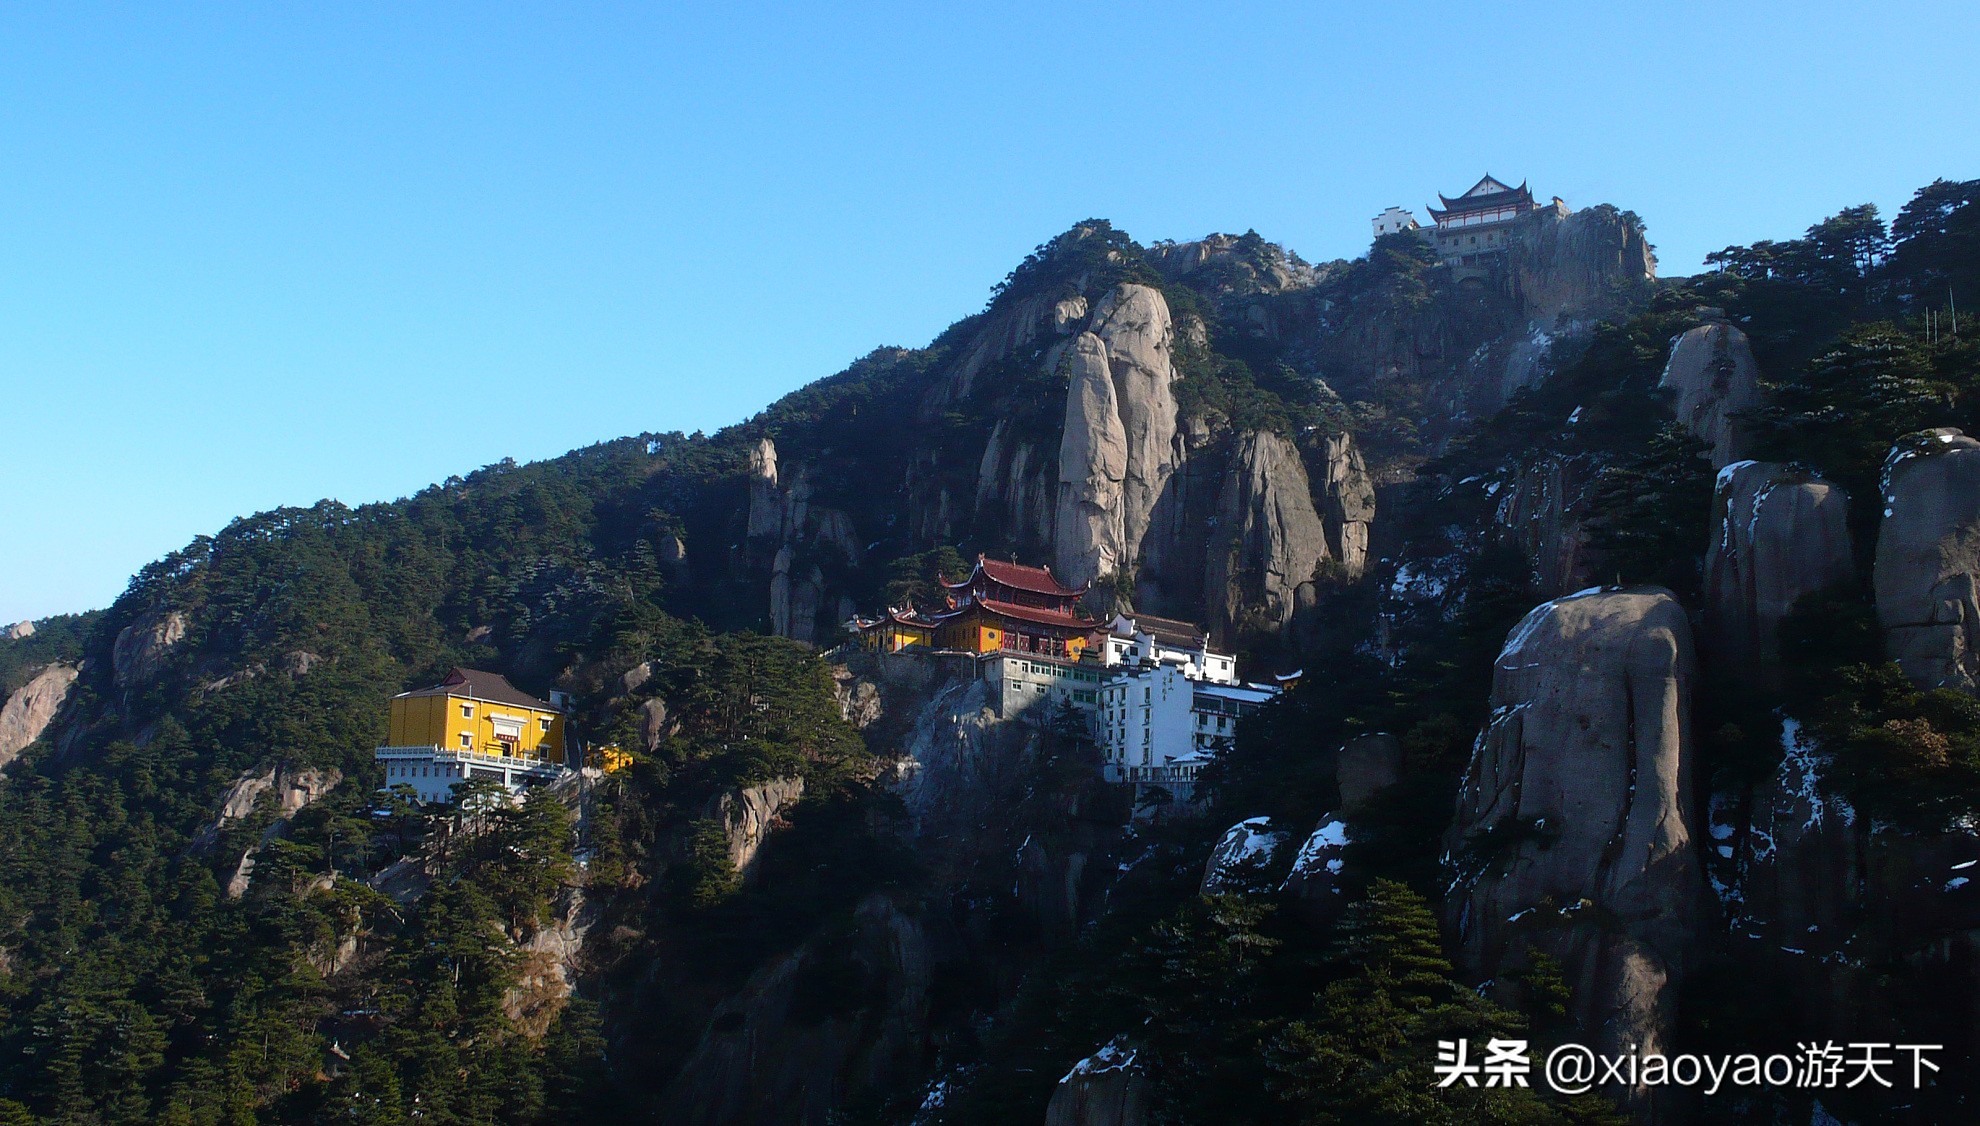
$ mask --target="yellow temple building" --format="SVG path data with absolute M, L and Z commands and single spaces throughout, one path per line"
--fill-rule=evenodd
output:
M 410 784 L 422 802 L 448 802 L 453 785 L 478 777 L 497 781 L 512 792 L 553 778 L 565 769 L 565 709 L 515 688 L 503 675 L 456 667 L 436 686 L 398 694 L 389 703 L 389 739 L 374 755 L 385 767 L 385 787 Z

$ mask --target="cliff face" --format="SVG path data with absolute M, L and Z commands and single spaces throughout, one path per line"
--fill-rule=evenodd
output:
M 1771 681 L 1779 666 L 1778 628 L 1799 597 L 1853 579 L 1856 569 L 1847 521 L 1848 496 L 1825 480 L 1778 464 L 1746 461 L 1727 466 L 1718 476 L 1714 505 L 1716 520 L 1706 554 L 1706 629 L 1727 669 L 1756 669 Z
M 1325 531 L 1315 509 L 1302 460 L 1288 440 L 1268 432 L 1252 432 L 1240 440 L 1220 497 L 1206 552 L 1205 589 L 1214 599 L 1209 609 L 1214 634 L 1230 637 L 1254 631 L 1276 632 L 1290 623 L 1297 612 L 1314 604 L 1319 565 L 1329 558 Z
M 860 572 L 866 555 L 895 556 L 943 545 L 1047 561 L 1069 583 L 1098 582 L 1148 612 L 1213 619 L 1220 628 L 1287 628 L 1320 564 L 1323 582 L 1352 581 L 1366 569 L 1375 516 L 1374 481 L 1406 479 L 1413 463 L 1340 427 L 1350 400 L 1408 412 L 1419 451 L 1432 452 L 1462 421 L 1488 413 L 1571 354 L 1590 320 L 1645 298 L 1656 267 L 1633 216 L 1602 206 L 1572 213 L 1536 212 L 1516 225 L 1509 251 L 1464 280 L 1420 247 L 1382 245 L 1367 260 L 1316 267 L 1250 233 L 1137 248 L 1103 223 L 1085 223 L 1045 246 L 1014 273 L 984 313 L 960 323 L 931 349 L 886 359 L 906 373 L 844 433 L 821 434 L 815 414 L 793 423 L 768 415 L 744 466 L 748 512 L 734 523 L 748 584 L 758 585 L 772 631 L 821 646 L 835 644 L 845 617 L 872 609 L 879 576 Z M 1238 407 L 1267 383 L 1298 410 L 1268 426 Z M 1577 568 L 1572 558 L 1539 567 L 1569 590 Z M 1535 554 L 1572 554 L 1573 530 L 1565 528 Z M 1231 555 L 1230 522 L 1247 541 Z
M 1532 323 L 1546 324 L 1564 316 L 1585 321 L 1627 310 L 1646 297 L 1658 265 L 1639 221 L 1609 205 L 1598 205 L 1561 215 L 1548 208 L 1524 217 L 1511 236 L 1507 258 L 1510 285 L 1524 315 Z
M 1648 301 L 1657 267 L 1636 217 L 1604 204 L 1564 214 L 1548 208 L 1531 213 L 1509 228 L 1507 252 L 1469 267 L 1462 280 L 1407 236 L 1377 247 L 1369 260 L 1329 271 L 1308 288 L 1257 298 L 1257 330 L 1311 359 L 1331 387 L 1345 398 L 1381 401 L 1397 388 L 1409 393 L 1398 401 L 1433 449 L 1468 420 L 1489 416 L 1521 388 L 1531 386 L 1577 353 L 1596 320 L 1629 311 Z
M 1069 381 L 1059 459 L 1058 503 L 1055 524 L 1056 573 L 1070 585 L 1081 586 L 1103 575 L 1114 575 L 1130 558 L 1124 516 L 1128 455 L 1127 438 L 1105 344 L 1095 334 L 1082 332 L 1073 342 L 1062 362 Z
M 1887 651 L 1913 682 L 1925 688 L 1948 687 L 1971 693 L 1980 687 L 1980 443 L 1954 429 L 1934 429 L 1901 438 L 1887 459 L 1883 473 L 1885 510 L 1877 545 L 1874 577 L 1877 612 L 1885 632 Z
M 813 505 L 810 473 L 801 465 L 780 473 L 775 442 L 763 437 L 752 446 L 748 459 L 747 557 L 760 567 L 762 559 L 769 559 L 768 595 L 770 628 L 773 634 L 808 643 L 835 640 L 839 627 L 856 609 L 842 592 L 829 588 L 825 570 L 857 566 L 862 554 L 850 515 L 841 509 Z
M 73 666 L 57 663 L 43 669 L 25 685 L 9 696 L 0 708 L 0 768 L 9 763 L 24 749 L 42 736 L 56 716 L 78 677 L 79 670 Z
M 1342 565 L 1347 579 L 1358 579 L 1366 569 L 1368 545 L 1376 510 L 1376 496 L 1374 483 L 1352 433 L 1344 432 L 1325 438 L 1320 453 L 1321 472 L 1317 487 L 1318 495 L 1322 498 L 1325 532 L 1330 555 Z
M 1703 886 L 1692 829 L 1690 699 L 1695 664 L 1685 611 L 1666 591 L 1644 588 L 1578 595 L 1545 603 L 1527 615 L 1509 638 L 1494 667 L 1491 721 L 1479 739 L 1460 793 L 1449 842 L 1457 879 L 1446 908 L 1468 965 L 1481 978 L 1501 978 L 1525 963 L 1529 947 L 1560 959 L 1574 993 L 1577 1024 L 1598 1040 L 1598 1051 L 1659 1051 L 1671 1043 L 1677 988 L 1687 968 Z M 1649 1092 L 1632 1088 L 1613 1093 L 1640 1104 Z

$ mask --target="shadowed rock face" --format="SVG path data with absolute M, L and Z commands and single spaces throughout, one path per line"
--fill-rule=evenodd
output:
M 1769 677 L 1777 674 L 1779 657 L 1778 626 L 1800 596 L 1852 579 L 1856 571 L 1847 520 L 1848 494 L 1820 478 L 1773 463 L 1745 461 L 1726 466 L 1719 474 L 1714 503 L 1716 517 L 1706 555 L 1706 629 L 1723 669 L 1757 668 Z
M 1756 408 L 1760 401 L 1759 373 L 1745 332 L 1727 322 L 1718 310 L 1706 310 L 1706 322 L 1676 337 L 1659 386 L 1674 392 L 1676 417 L 1697 437 L 1709 444 L 1713 468 L 1723 468 L 1741 455 L 1745 434 L 1735 415 Z
M 1885 633 L 1887 653 L 1919 687 L 1950 687 L 1971 694 L 1980 686 L 1980 547 L 1980 442 L 1948 428 L 1920 432 L 1898 441 L 1887 459 L 1883 474 L 1884 510 L 1875 557 L 1874 578 L 1877 612 Z
M 1498 534 L 1520 549 L 1529 561 L 1536 590 L 1543 594 L 1564 594 L 1585 586 L 1596 563 L 1583 523 L 1587 515 L 1587 495 L 1596 471 L 1585 458 L 1571 458 L 1554 455 L 1527 464 L 1504 488 L 1494 517 Z
M 1134 1052 L 1118 1038 L 1078 1063 L 1060 1081 L 1047 1108 L 1045 1126 L 1142 1126 L 1147 1122 L 1151 1086 Z
M 1492 721 L 1479 737 L 1459 798 L 1449 844 L 1456 878 L 1447 904 L 1467 969 L 1483 978 L 1499 978 L 1526 963 L 1530 946 L 1562 961 L 1584 1038 L 1608 1052 L 1631 1042 L 1652 1053 L 1669 1044 L 1675 989 L 1684 972 L 1702 885 L 1686 792 L 1691 752 L 1689 710 L 1695 659 L 1683 607 L 1661 588 L 1579 594 L 1540 605 L 1513 630 L 1495 666 Z M 1648 1090 L 1613 1092 L 1642 1108 Z
M 1344 432 L 1326 438 L 1321 451 L 1322 478 L 1318 491 L 1323 500 L 1327 545 L 1333 557 L 1341 563 L 1349 580 L 1359 578 L 1365 569 L 1369 534 L 1375 513 L 1375 486 L 1352 434 Z
M 24 749 L 40 737 L 56 715 L 78 676 L 78 668 L 62 664 L 53 664 L 44 669 L 7 699 L 0 709 L 0 768 L 10 762 Z
M 1403 755 L 1401 744 L 1392 734 L 1374 733 L 1355 738 L 1344 745 L 1338 753 L 1336 775 L 1342 808 L 1353 810 L 1397 781 L 1401 774 Z
M 850 1092 L 869 1090 L 900 1079 L 919 1066 L 928 1017 L 933 956 L 922 926 L 879 895 L 865 901 L 841 933 L 816 938 L 754 973 L 739 991 L 717 1007 L 693 1052 L 666 1090 L 660 1121 L 690 1126 L 741 1123 L 823 1123 L 829 1121 Z M 819 980 L 836 981 L 848 978 L 863 982 L 858 1004 L 821 1009 Z
M 1271 432 L 1253 431 L 1240 440 L 1218 502 L 1215 526 L 1207 531 L 1205 583 L 1213 632 L 1225 638 L 1247 630 L 1275 630 L 1285 628 L 1297 611 L 1313 602 L 1315 571 L 1329 556 L 1324 528 L 1312 502 L 1310 486 L 1300 455 L 1286 439 Z
M 781 815 L 803 797 L 805 786 L 802 776 L 772 779 L 749 787 L 736 787 L 717 796 L 711 803 L 709 815 L 722 825 L 725 836 L 728 860 L 737 873 L 745 877 L 750 874 L 754 860 Z

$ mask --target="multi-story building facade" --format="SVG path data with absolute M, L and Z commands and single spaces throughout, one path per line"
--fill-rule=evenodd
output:
M 1459 197 L 1438 196 L 1444 207 L 1428 209 L 1435 228 L 1425 232 L 1439 257 L 1454 269 L 1460 279 L 1487 275 L 1491 262 L 1505 254 L 1511 242 L 1513 225 L 1526 215 L 1545 209 L 1533 196 L 1525 183 L 1514 189 L 1488 174 Z M 1567 205 L 1557 197 L 1548 205 L 1561 215 L 1568 213 Z
M 1234 745 L 1238 724 L 1279 695 L 1279 687 L 1191 678 L 1181 663 L 1165 662 L 1121 670 L 1101 685 L 1094 720 L 1097 739 L 1105 761 L 1105 775 L 1108 781 L 1135 785 L 1137 807 L 1158 786 L 1177 803 L 1192 802 L 1199 771 L 1218 754 Z
M 476 778 L 497 782 L 511 793 L 554 779 L 567 769 L 566 706 L 542 700 L 517 689 L 498 673 L 456 668 L 439 685 L 400 694 L 390 700 L 388 743 L 376 749 L 375 758 L 385 766 L 384 787 L 408 784 L 421 802 L 452 801 L 452 786 Z
M 1211 651 L 1209 635 L 1191 623 L 1141 614 L 1132 616 L 1116 615 L 1096 637 L 1090 650 L 1102 665 L 1110 668 L 1139 665 L 1145 663 L 1178 665 L 1190 679 L 1230 684 L 1237 682 L 1234 656 Z

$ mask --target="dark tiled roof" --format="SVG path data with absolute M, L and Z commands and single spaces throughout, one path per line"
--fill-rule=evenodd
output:
M 1028 592 L 1063 597 L 1078 597 L 1086 588 L 1071 589 L 1060 584 L 1047 567 L 1035 567 L 990 559 L 979 555 L 976 570 L 992 581 Z M 974 572 L 970 577 L 955 583 L 944 583 L 951 589 L 966 588 L 974 577 Z
M 400 694 L 404 697 L 437 696 L 453 696 L 524 707 L 542 711 L 556 712 L 560 709 L 513 686 L 505 677 L 497 673 L 456 667 L 436 686 Z
M 1138 629 L 1153 636 L 1158 643 L 1171 647 L 1193 649 L 1202 644 L 1207 636 L 1206 632 L 1192 623 L 1143 614 L 1133 614 L 1132 618 Z
M 1509 207 L 1530 208 L 1535 205 L 1530 190 L 1524 181 L 1518 188 L 1508 188 L 1488 175 L 1465 194 L 1455 198 L 1438 195 L 1446 210 L 1429 209 L 1433 217 L 1499 209 Z M 1499 190 L 1479 192 L 1479 188 L 1494 187 Z
M 1095 623 L 1072 614 L 1044 608 L 1022 606 L 1006 602 L 984 599 L 980 604 L 985 610 L 998 615 L 1036 624 L 1078 629 L 1091 629 Z

